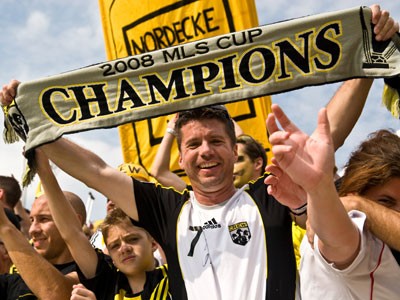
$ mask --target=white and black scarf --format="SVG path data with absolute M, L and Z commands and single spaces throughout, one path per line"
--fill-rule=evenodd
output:
M 373 36 L 370 8 L 359 7 L 351 9 L 305 17 L 222 35 L 152 52 L 97 64 L 61 74 L 19 84 L 16 100 L 8 107 L 3 107 L 6 116 L 4 136 L 7 143 L 17 140 L 15 133 L 26 142 L 25 150 L 28 155 L 36 147 L 55 140 L 65 134 L 101 128 L 113 127 L 134 121 L 213 104 L 222 104 L 250 98 L 279 93 L 308 86 L 337 82 L 352 78 L 374 77 L 391 78 L 400 74 L 400 39 L 398 35 L 391 41 L 377 43 Z M 31 175 L 23 181 L 29 182 Z

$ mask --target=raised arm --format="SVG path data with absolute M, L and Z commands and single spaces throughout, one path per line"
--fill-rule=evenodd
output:
M 400 240 L 394 232 L 400 232 L 400 213 L 393 209 L 388 208 L 376 202 L 360 196 L 354 195 L 348 195 L 350 196 L 341 197 L 342 202 L 348 211 L 353 210 L 358 210 L 363 212 L 367 215 L 366 224 L 371 232 L 377 237 L 394 249 L 400 252 Z
M 133 187 L 133 183 L 131 178 L 125 174 L 108 165 L 98 156 L 94 153 L 77 145 L 69 140 L 61 138 L 54 142 L 44 145 L 40 147 L 45 153 L 49 159 L 55 163 L 60 168 L 73 177 L 81 181 L 90 187 L 100 192 L 108 198 L 113 200 L 125 213 L 137 221 L 138 219 L 136 204 L 134 197 Z
M 73 258 L 86 278 L 91 278 L 95 276 L 98 259 L 97 256 L 96 251 L 92 246 L 82 229 L 81 222 L 78 217 L 70 202 L 60 187 L 49 164 L 47 157 L 40 150 L 36 150 L 36 158 L 38 174 L 45 193 L 47 197 L 50 210 L 54 221 L 62 237 L 66 243 Z
M 342 146 L 354 127 L 360 116 L 364 107 L 368 94 L 373 82 L 373 79 L 354 79 L 346 81 L 341 85 L 327 105 L 328 118 L 330 123 L 331 132 L 335 151 Z
M 330 101 L 327 106 L 328 115 L 334 147 L 335 151 L 342 146 L 359 118 L 364 107 L 368 94 L 373 82 L 373 79 L 353 79 L 344 82 L 339 88 Z M 399 31 L 399 23 L 397 22 L 391 17 L 389 12 L 381 9 L 379 5 L 373 4 L 375 5 L 370 6 L 372 13 L 372 22 L 374 25 L 374 32 L 376 35 L 376 40 L 383 41 L 390 39 Z
M 0 205 L 0 236 L 6 248 L 11 259 L 17 268 L 21 277 L 35 295 L 41 299 L 68 299 L 72 289 L 72 285 L 78 281 L 75 273 L 65 276 L 50 263 L 35 251 L 26 238 L 8 219 L 1 204 Z
M 175 122 L 179 114 L 176 114 L 173 119 L 169 121 L 167 126 L 167 130 L 160 144 L 157 152 L 151 167 L 151 171 L 150 172 L 153 177 L 157 179 L 158 182 L 167 187 L 174 187 L 177 191 L 182 191 L 186 188 L 186 183 L 177 175 L 170 170 L 170 164 L 171 150 L 173 143 L 175 139 Z
M 134 197 L 133 186 L 131 178 L 109 166 L 99 157 L 94 153 L 83 148 L 64 138 L 61 138 L 56 141 L 40 147 L 45 153 L 48 158 L 52 161 L 61 169 L 73 177 L 81 181 L 90 187 L 98 191 L 115 202 L 125 213 L 137 221 L 138 219 L 136 204 Z M 11 80 L 9 84 L 4 85 L 0 93 L 0 101 L 2 105 L 9 105 L 17 95 L 17 88 L 20 82 L 16 80 Z
M 278 106 L 274 104 L 272 108 L 273 114 L 268 117 L 267 123 L 270 134 L 270 140 L 272 147 L 272 151 L 282 170 L 288 174 L 292 180 L 306 191 L 308 203 L 308 218 L 310 225 L 318 236 L 320 251 L 327 260 L 334 263 L 338 268 L 345 267 L 351 263 L 358 253 L 360 238 L 358 230 L 349 218 L 345 209 L 339 198 L 335 188 L 333 179 L 334 155 L 334 149 L 326 109 L 322 109 L 318 116 L 318 124 L 317 128 L 311 137 L 303 133 L 292 123 Z M 283 130 L 278 130 L 277 121 L 281 124 Z

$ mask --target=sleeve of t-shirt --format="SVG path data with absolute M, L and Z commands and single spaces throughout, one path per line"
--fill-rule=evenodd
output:
M 77 267 L 77 272 L 79 277 L 79 281 L 87 288 L 93 291 L 95 294 L 104 292 L 107 286 L 114 284 L 112 279 L 116 277 L 115 272 L 115 268 L 113 267 L 111 258 L 103 253 L 100 249 L 96 249 L 98 260 L 95 277 L 90 278 L 86 278 L 78 266 Z
M 145 182 L 141 182 L 133 179 L 134 185 L 134 190 L 139 219 L 139 225 L 143 227 L 158 241 L 162 241 L 166 239 L 168 229 L 171 224 L 171 220 L 176 219 L 174 216 L 178 215 L 183 203 L 187 197 L 187 191 L 181 193 L 172 188 L 167 188 L 157 184 Z
M 379 259 L 376 257 L 374 257 L 374 253 L 380 253 L 379 249 L 380 250 L 383 246 L 383 242 L 372 235 L 365 227 L 366 215 L 362 212 L 354 210 L 349 212 L 350 217 L 359 230 L 361 240 L 360 241 L 360 249 L 358 254 L 354 260 L 347 268 L 343 269 L 337 269 L 334 264 L 326 261 L 320 252 L 318 246 L 318 237 L 315 238 L 314 243 L 314 249 L 316 256 L 321 263 L 326 267 L 328 271 L 345 276 L 350 273 L 352 276 L 368 274 L 371 270 L 371 266 L 374 266 L 373 261 Z M 371 250 L 373 249 L 377 249 L 377 251 Z

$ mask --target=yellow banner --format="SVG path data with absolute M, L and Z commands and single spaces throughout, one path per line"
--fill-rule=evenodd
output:
M 254 0 L 215 0 L 211 1 L 203 0 L 187 0 L 183 1 L 163 0 L 138 0 L 134 1 L 110 0 L 99 0 L 107 57 L 110 60 L 143 53 L 222 34 L 241 30 L 257 26 L 258 22 Z M 120 126 L 119 130 L 124 162 L 128 162 L 142 165 L 145 169 L 149 170 L 161 140 L 166 131 L 167 123 L 174 115 L 140 121 Z M 270 96 L 238 102 L 226 105 L 228 111 L 245 133 L 250 135 L 262 143 L 266 150 L 268 157 L 269 145 L 265 124 L 265 120 L 270 110 L 271 101 Z M 171 170 L 186 180 L 184 172 L 178 166 L 178 150 L 176 144 L 172 148 L 171 165 Z M 239 44 L 241 40 L 233 41 Z

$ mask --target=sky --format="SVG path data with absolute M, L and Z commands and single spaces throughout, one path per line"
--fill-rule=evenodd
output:
M 23 81 L 36 79 L 79 68 L 106 60 L 104 41 L 97 0 L 71 0 L 67 1 L 45 0 L 1 0 L 0 5 L 1 16 L 0 21 L 0 85 L 6 84 L 13 78 Z M 255 0 L 260 24 L 265 24 L 303 16 L 350 8 L 362 5 L 368 6 L 378 2 L 372 1 L 342 0 L 305 0 L 301 1 L 283 0 Z M 381 97 L 383 86 L 383 80 L 375 80 L 360 119 L 342 147 L 336 153 L 336 163 L 339 169 L 343 166 L 351 152 L 369 133 L 382 128 L 400 129 L 399 120 L 395 119 L 381 104 Z M 272 101 L 281 105 L 290 118 L 303 130 L 310 134 L 315 129 L 318 110 L 327 103 L 338 87 L 340 83 L 302 89 L 273 96 Z M 82 146 L 93 151 L 109 164 L 113 166 L 119 165 L 123 161 L 117 128 L 103 129 L 69 135 L 67 137 Z M 57 169 L 56 173 L 62 189 L 72 191 L 79 195 L 86 203 L 91 221 L 105 217 L 105 197 Z M 23 143 L 6 144 L 0 138 L 0 175 L 13 175 L 20 181 L 25 163 L 22 155 Z M 378 3 L 384 9 L 388 10 L 396 20 L 400 20 L 400 1 L 385 0 Z M 24 190 L 23 204 L 30 209 L 38 181 L 36 177 L 34 182 Z M 88 200 L 90 191 L 95 197 L 94 202 L 90 205 Z M 0 124 L 3 124 L 4 118 L 0 112 Z

